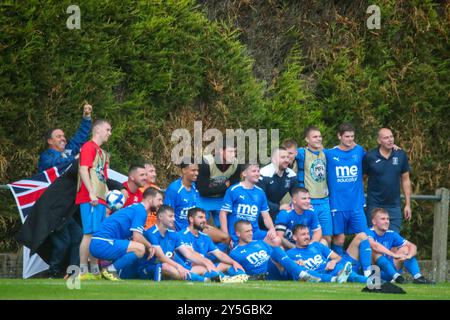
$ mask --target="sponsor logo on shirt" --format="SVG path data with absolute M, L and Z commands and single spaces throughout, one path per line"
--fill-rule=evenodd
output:
M 337 182 L 345 183 L 350 182 L 356 182 L 358 177 L 358 168 L 355 164 L 351 166 L 336 166 L 336 170 Z
M 393 165 L 398 165 L 398 161 L 399 163 L 398 158 L 399 157 L 393 157 L 392 162 Z

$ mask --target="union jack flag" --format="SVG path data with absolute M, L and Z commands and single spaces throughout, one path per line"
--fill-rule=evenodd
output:
M 29 178 L 23 179 L 12 183 L 8 185 L 14 197 L 23 223 L 28 215 L 31 211 L 35 203 L 50 185 L 72 165 L 72 163 L 68 163 L 59 166 L 50 168 Z

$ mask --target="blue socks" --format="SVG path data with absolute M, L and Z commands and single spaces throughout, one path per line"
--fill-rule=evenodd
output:
M 188 281 L 201 282 L 205 282 L 205 277 L 199 275 L 192 272 L 191 272 L 187 274 L 186 280 Z
M 363 271 L 367 271 L 371 265 L 372 254 L 372 250 L 370 246 L 370 243 L 368 239 L 367 239 L 360 241 L 359 248 L 359 252 L 360 260 Z
M 412 259 L 408 259 L 404 261 L 404 266 L 406 269 L 415 279 L 421 276 L 420 268 L 419 267 L 418 262 L 415 257 L 410 258 Z
M 113 264 L 114 268 L 117 270 L 123 269 L 128 266 L 132 265 L 134 262 L 138 260 L 138 259 L 137 255 L 133 252 L 129 252 L 120 258 L 116 260 Z
M 385 256 L 381 256 L 377 259 L 376 263 L 380 268 L 380 269 L 386 273 L 390 281 L 398 272 L 395 268 L 394 263 L 386 257 Z

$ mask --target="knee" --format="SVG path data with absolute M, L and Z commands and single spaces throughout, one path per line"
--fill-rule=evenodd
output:
M 134 251 L 138 258 L 142 258 L 145 254 L 145 247 L 144 245 L 140 243 L 136 243 L 136 244 L 133 251 Z
M 355 237 L 355 239 L 358 239 L 356 240 L 362 241 L 368 239 L 367 235 L 363 232 L 358 233 Z

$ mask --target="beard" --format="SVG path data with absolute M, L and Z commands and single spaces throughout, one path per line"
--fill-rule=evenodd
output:
M 195 230 L 202 231 L 204 230 L 205 226 L 204 224 L 199 225 L 195 224 L 193 226 Z

